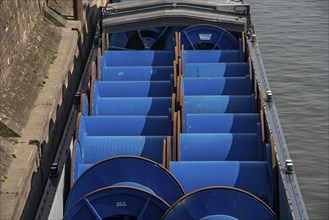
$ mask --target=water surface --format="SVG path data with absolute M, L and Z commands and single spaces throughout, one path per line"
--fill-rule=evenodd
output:
M 296 1 L 278 0 L 273 1 L 267 0 L 249 0 L 258 41 L 270 85 L 288 146 L 295 168 L 296 173 L 310 219 L 329 219 L 328 212 L 328 149 L 329 145 L 328 140 L 328 45 L 328 0 L 318 0 L 312 1 L 300 0 Z

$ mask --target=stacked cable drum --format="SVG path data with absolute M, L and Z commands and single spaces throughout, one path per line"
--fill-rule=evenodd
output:
M 103 50 L 98 52 L 97 65 L 93 62 L 89 94 L 81 96 L 80 113 L 77 120 L 76 137 L 74 143 L 71 178 L 71 190 L 66 202 L 66 212 L 64 219 L 196 219 L 277 219 L 272 209 L 276 209 L 276 186 L 274 168 L 274 143 L 267 143 L 270 138 L 263 107 L 243 33 L 230 33 L 217 27 L 200 25 L 191 27 L 163 28 L 162 35 L 151 41 L 147 35 L 144 42 L 170 42 L 160 50 Z M 109 45 L 113 48 L 119 49 L 119 45 Z M 172 30 L 181 30 L 174 34 Z
M 67 213 L 64 219 L 87 219 L 96 217 L 100 219 L 113 217 L 118 218 L 136 217 L 145 219 L 160 218 L 169 207 L 173 203 L 184 194 L 178 182 L 165 168 L 170 150 L 170 142 L 173 130 L 171 115 L 172 99 L 172 77 L 173 69 L 172 64 L 174 53 L 170 51 L 148 51 L 105 51 L 104 55 L 98 58 L 99 71 L 95 71 L 95 64 L 92 68 L 93 73 L 90 85 L 91 86 L 89 100 L 85 97 L 81 108 L 82 114 L 78 115 L 77 138 L 75 143 L 74 158 L 72 165 L 72 188 L 66 204 Z
M 83 115 L 80 121 L 78 145 L 81 145 L 83 160 L 78 166 L 81 167 L 74 172 L 73 181 L 91 165 L 110 157 L 122 155 L 132 155 L 145 157 L 159 163 L 163 163 L 163 139 L 167 136 L 172 134 L 172 128 L 170 115 L 172 86 L 171 87 L 170 77 L 172 70 L 172 52 L 168 51 L 105 51 L 105 55 L 100 58 L 101 67 L 100 75 L 95 77 L 100 80 L 92 80 L 92 89 L 90 93 L 89 116 Z
M 166 212 L 165 219 L 271 219 L 275 216 L 268 206 L 273 206 L 273 191 L 271 165 L 271 157 L 264 156 L 265 151 L 262 144 L 261 123 L 260 115 L 257 111 L 257 102 L 251 88 L 249 67 L 249 63 L 245 61 L 242 40 L 237 41 L 226 31 L 213 27 L 195 26 L 182 31 L 181 38 L 182 45 L 180 74 L 177 79 L 178 87 L 178 100 L 179 110 L 177 114 L 177 147 L 175 161 L 170 162 L 170 170 L 180 183 L 187 194 Z M 193 43 L 198 37 L 209 39 L 208 44 Z

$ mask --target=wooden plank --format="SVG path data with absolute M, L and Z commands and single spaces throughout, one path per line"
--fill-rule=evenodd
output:
M 91 74 L 91 78 L 94 79 L 95 77 L 95 68 L 96 64 L 95 61 L 92 61 L 92 66 L 91 70 L 92 70 Z
M 265 144 L 265 126 L 264 122 L 265 124 L 264 117 L 264 113 L 262 109 L 260 111 L 261 127 L 261 136 L 262 146 L 266 145 Z
M 181 90 L 179 96 L 180 94 L 179 101 L 179 102 L 181 109 L 184 105 L 184 92 L 182 90 L 182 76 L 180 82 L 181 80 L 181 84 L 180 88 Z
M 92 62 L 92 66 L 91 67 L 92 71 L 93 71 L 95 72 L 97 81 L 99 81 L 101 78 L 100 64 L 99 65 L 98 63 L 100 63 L 100 61 L 101 60 L 97 61 L 97 67 L 96 66 L 96 65 L 95 61 Z M 98 69 L 96 71 L 96 68 Z
M 180 84 L 179 89 L 180 89 L 179 94 L 179 98 L 178 96 L 179 101 L 179 105 L 181 106 L 184 104 L 182 103 L 183 99 L 182 96 L 184 95 L 183 92 L 182 88 L 183 80 L 183 76 L 180 76 L 179 83 Z
M 80 97 L 80 105 L 79 112 L 83 112 L 84 100 L 84 98 L 86 94 L 84 93 L 82 93 Z
M 172 106 L 171 104 L 172 112 L 171 119 L 173 122 L 174 118 L 174 115 L 176 103 L 176 97 L 175 93 L 172 93 Z
M 178 32 L 178 45 L 180 49 L 181 43 L 181 32 Z
M 261 90 L 259 90 L 260 107 L 260 108 L 263 112 L 263 125 L 264 129 L 263 127 L 264 131 L 264 142 L 267 140 L 265 139 L 267 135 L 266 132 L 266 118 L 264 106 L 265 106 L 264 103 L 263 95 Z
M 179 57 L 178 60 L 178 69 L 177 67 L 178 71 L 178 76 L 182 75 L 181 74 L 181 57 Z
M 175 32 L 175 59 L 177 64 L 178 64 L 179 58 L 179 43 L 178 36 L 178 32 Z
M 178 60 L 177 59 L 177 46 L 174 46 L 174 51 L 175 57 L 174 61 Z
M 167 157 L 166 159 L 167 155 L 167 147 L 166 138 L 164 138 L 163 141 L 163 145 L 162 164 L 163 167 L 166 168 L 167 162 Z
M 94 88 L 95 72 L 95 61 L 92 62 L 92 68 L 91 66 L 92 70 L 91 77 L 90 85 L 90 89 L 89 104 L 89 115 L 92 115 L 93 111 L 92 113 L 93 103 L 93 92 Z
M 174 77 L 173 75 L 174 79 L 174 88 L 178 87 L 177 86 L 177 62 L 175 59 L 173 62 Z
M 73 185 L 73 179 L 74 165 L 75 155 L 74 151 L 75 152 L 77 140 L 74 140 L 72 152 L 73 152 L 72 155 L 71 161 L 70 174 L 70 189 L 72 189 Z
M 273 135 L 270 135 L 271 152 L 272 156 L 272 166 L 273 184 L 273 204 L 273 209 L 275 213 L 278 213 L 278 206 L 279 208 L 278 199 L 278 186 L 277 188 L 278 182 L 277 166 L 276 149 L 274 141 Z
M 181 125 L 181 119 L 180 117 L 181 113 L 179 110 L 177 113 L 177 148 L 176 153 L 177 157 L 177 161 L 180 161 L 180 141 Z
M 259 90 L 259 98 L 260 110 L 263 110 L 264 112 L 264 105 L 262 92 L 263 91 Z
M 177 112 L 174 112 L 173 130 L 173 161 L 176 161 L 177 159 Z
M 246 50 L 246 45 L 245 38 L 245 34 L 246 33 L 242 32 L 242 47 L 244 56 L 245 58 Z
M 167 147 L 166 155 L 167 153 L 166 157 L 167 161 L 166 159 L 166 169 L 169 170 L 170 170 L 171 153 L 171 140 L 170 136 L 167 136 L 167 141 L 166 139 Z
M 100 78 L 100 62 L 101 50 L 98 46 L 97 59 L 97 79 L 99 82 Z
M 259 90 L 259 99 L 260 111 L 261 123 L 261 127 L 262 141 L 263 147 L 264 145 L 266 140 L 266 136 L 265 121 L 266 123 L 265 116 L 264 104 L 263 99 L 262 92 L 263 91 Z
M 178 46 L 177 44 L 178 50 L 178 58 L 177 62 L 178 68 L 178 73 L 181 74 L 181 55 L 182 57 L 181 52 L 181 34 L 179 31 L 177 35 L 178 41 Z
M 176 42 L 178 58 L 182 55 L 180 54 L 181 52 L 181 33 L 180 32 L 176 32 L 175 39 L 176 37 Z
M 182 49 L 181 56 L 181 75 L 184 76 L 184 70 L 185 72 L 184 65 L 184 61 L 185 63 L 184 58 L 184 45 L 181 45 Z
M 75 129 L 75 134 L 73 146 L 72 153 L 71 163 L 70 176 L 70 188 L 72 188 L 73 184 L 73 177 L 74 165 L 75 153 L 76 145 L 79 134 L 79 130 L 80 122 L 82 114 L 82 112 L 79 112 L 77 117 Z
M 79 112 L 77 118 L 75 129 L 75 135 L 74 139 L 78 139 L 79 133 L 80 120 L 82 115 L 82 112 Z
M 252 84 L 253 80 L 253 76 L 254 78 L 253 74 L 252 61 L 250 55 L 248 58 L 249 68 L 250 82 L 250 87 L 251 93 L 255 92 L 255 88 L 253 92 L 253 89 Z
M 178 103 L 179 104 L 180 99 L 179 101 L 181 90 L 181 76 L 178 76 L 177 79 L 177 94 L 176 98 Z
M 105 48 L 104 49 L 105 45 L 105 34 L 106 33 L 102 32 L 102 37 L 101 50 L 103 56 L 104 56 Z
M 109 48 L 111 35 L 112 34 L 106 33 L 106 42 L 107 48 L 105 48 L 105 50 Z
M 181 91 L 180 96 L 181 96 L 180 99 L 181 117 L 181 133 L 184 133 L 184 119 L 185 121 L 184 114 L 184 95 L 183 91 Z

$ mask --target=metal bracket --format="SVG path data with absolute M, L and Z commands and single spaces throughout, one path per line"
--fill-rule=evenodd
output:
M 29 139 L 29 145 L 35 145 L 39 147 L 40 147 L 40 142 L 39 141 L 35 139 L 31 139 L 30 141 Z

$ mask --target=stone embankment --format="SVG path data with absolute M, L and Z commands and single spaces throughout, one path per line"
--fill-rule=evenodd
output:
M 0 133 L 0 219 L 33 219 L 39 204 L 49 172 L 50 165 L 54 159 L 65 125 L 68 114 L 73 102 L 75 92 L 91 47 L 94 28 L 97 21 L 98 6 L 104 5 L 107 0 L 84 0 L 84 9 L 82 22 L 73 20 L 73 1 L 61 0 L 36 0 L 22 1 L 2 0 L 0 4 L 0 24 L 1 31 L 0 48 Z M 52 19 L 48 16 L 56 16 L 60 16 Z M 47 16 L 43 12 L 47 10 Z M 55 10 L 48 7 L 52 6 Z

